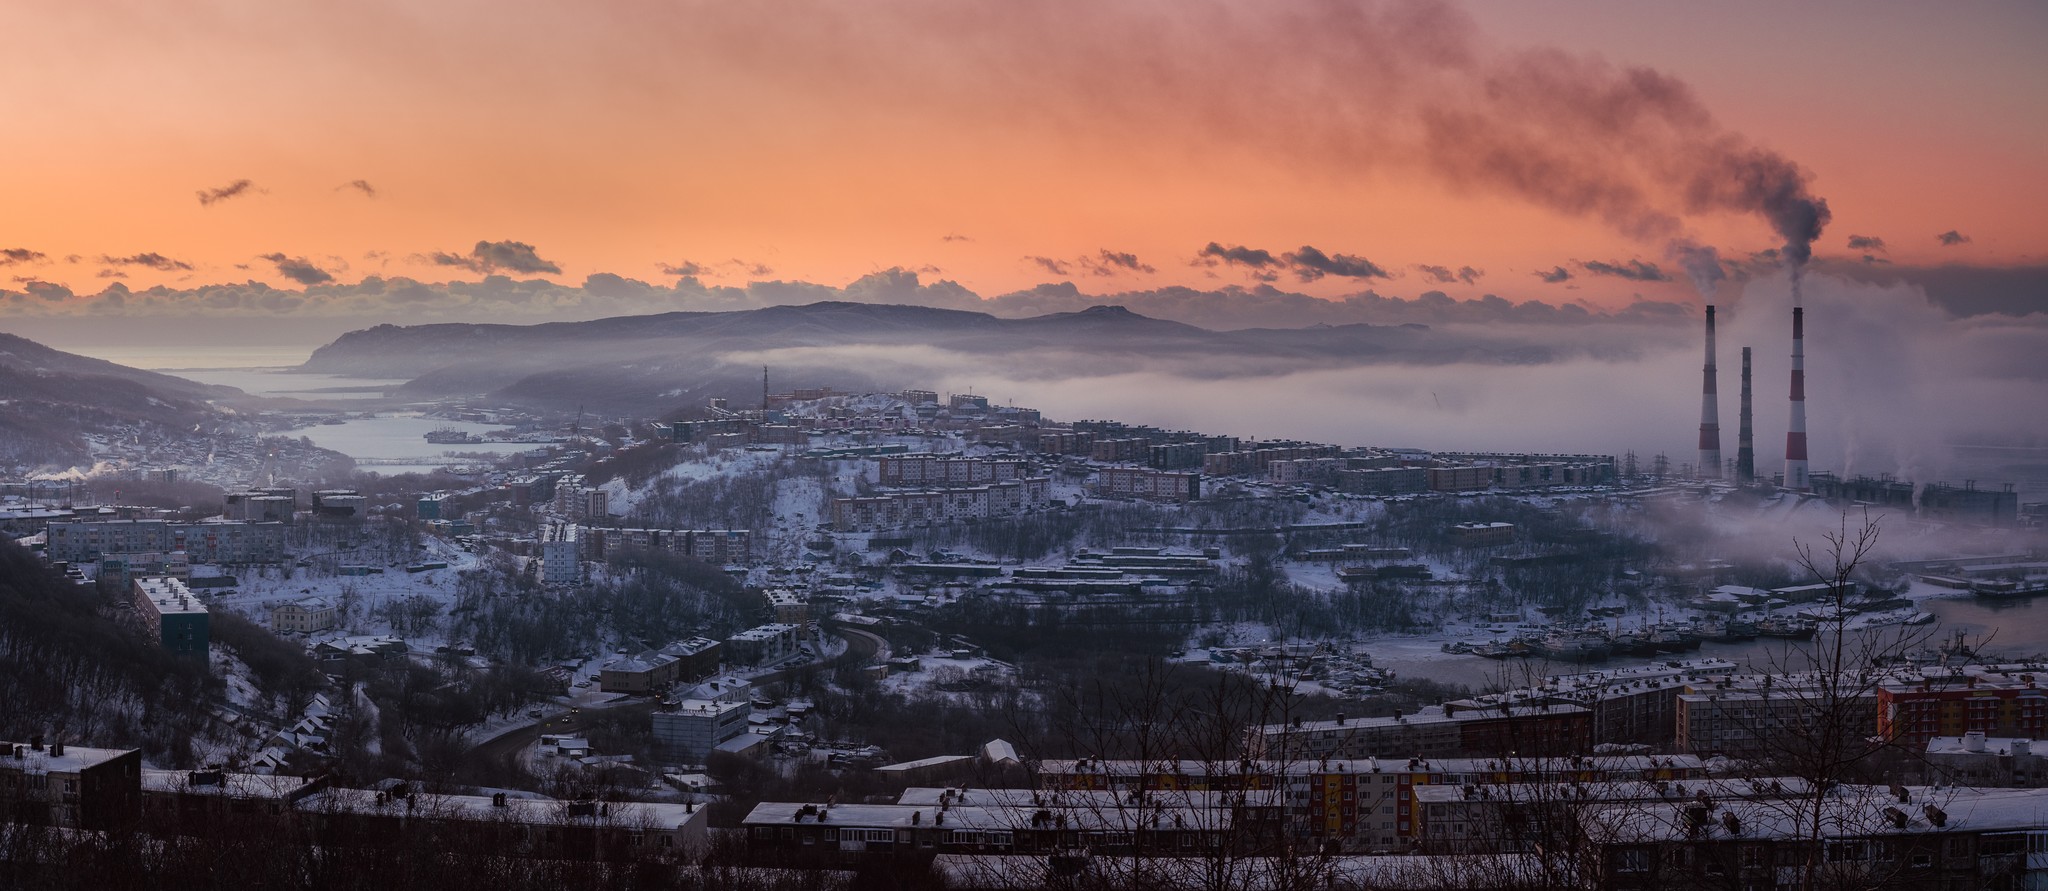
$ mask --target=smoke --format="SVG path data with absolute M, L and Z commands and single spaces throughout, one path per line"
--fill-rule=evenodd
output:
M 1670 246 L 1668 254 L 1685 272 L 1699 293 L 1709 302 L 1713 302 L 1718 285 L 1728 277 L 1715 247 L 1703 245 L 1687 240 L 1679 240 Z

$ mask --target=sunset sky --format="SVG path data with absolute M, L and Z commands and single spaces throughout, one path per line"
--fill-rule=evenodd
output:
M 990 296 L 1062 280 L 1090 293 L 1271 284 L 1310 295 L 1446 293 L 1617 308 L 1637 297 L 1697 302 L 1672 245 L 1716 246 L 1729 271 L 1786 241 L 1760 211 L 1690 193 L 1687 179 L 1728 157 L 1780 160 L 1833 213 L 1813 251 L 1823 261 L 1899 267 L 2043 265 L 2048 249 L 2048 4 L 1503 2 L 1433 5 L 1320 2 L 556 2 L 17 2 L 0 8 L 6 139 L 0 143 L 0 316 L 73 311 L 115 281 L 133 290 L 255 280 L 279 288 L 352 284 L 370 275 L 438 282 L 500 274 L 577 285 L 601 271 L 666 286 L 687 272 L 712 285 L 783 279 L 837 285 L 894 267 Z

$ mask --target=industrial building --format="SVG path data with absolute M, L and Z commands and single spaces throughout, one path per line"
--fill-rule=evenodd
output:
M 706 759 L 711 751 L 749 731 L 749 719 L 752 713 L 751 701 L 729 701 L 690 699 L 657 710 L 651 715 L 653 735 L 657 746 L 666 757 L 687 762 L 700 763 Z

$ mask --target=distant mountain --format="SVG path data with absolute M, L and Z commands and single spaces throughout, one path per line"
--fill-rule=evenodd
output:
M 221 413 L 207 401 L 242 396 L 238 389 L 208 385 L 56 350 L 17 336 L 0 333 L 0 467 L 66 466 L 91 463 L 87 436 L 132 436 L 143 430 L 188 430 L 219 418 Z
M 685 312 L 524 326 L 479 324 L 387 325 L 351 332 L 314 352 L 300 371 L 411 379 L 399 395 L 420 399 L 471 396 L 538 407 L 657 414 L 716 394 L 750 405 L 759 397 L 761 365 L 771 366 L 771 387 L 891 388 L 930 383 L 924 377 L 934 364 L 956 363 L 969 377 L 978 372 L 1040 378 L 1151 370 L 1198 378 L 1282 374 L 1310 369 L 1391 362 L 1418 364 L 1472 361 L 1512 364 L 1549 358 L 1520 344 L 1509 347 L 1472 334 L 1450 335 L 1421 326 L 1350 325 L 1220 332 L 1140 315 L 1118 305 L 1013 320 L 977 312 L 894 305 L 824 302 L 729 312 Z

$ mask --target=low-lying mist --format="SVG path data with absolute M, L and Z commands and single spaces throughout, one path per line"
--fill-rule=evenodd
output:
M 826 377 L 836 368 L 860 368 L 872 379 L 988 396 L 995 402 L 1034 406 L 1059 419 L 1104 418 L 1260 438 L 1302 438 L 1352 445 L 1405 446 L 1440 450 L 1636 453 L 1645 464 L 1662 452 L 1675 468 L 1695 462 L 1702 342 L 1697 312 L 1683 325 L 1630 324 L 1438 326 L 1428 336 L 1457 346 L 1444 352 L 1361 357 L 1357 364 L 1316 356 L 1155 355 L 1138 344 L 1120 354 L 1039 349 L 991 355 L 937 347 L 860 345 L 753 350 L 725 356 L 738 365 L 772 364 L 784 375 Z M 1805 282 L 1809 437 L 1814 470 L 1935 481 L 2021 482 L 2029 493 L 2048 489 L 2048 315 L 1951 318 L 1911 284 L 1878 285 L 1820 274 Z M 1786 278 L 1777 276 L 1748 281 L 1738 299 L 1721 303 L 1718 365 L 1723 456 L 1732 460 L 1737 444 L 1741 347 L 1753 347 L 1756 465 L 1763 476 L 1782 469 L 1788 409 L 1791 295 Z M 2005 468 L 1960 460 L 1951 447 L 1958 442 L 2009 449 Z M 2016 466 L 2015 479 L 1969 476 Z

